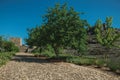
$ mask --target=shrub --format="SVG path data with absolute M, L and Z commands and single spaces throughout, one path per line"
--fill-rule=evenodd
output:
M 35 48 L 35 49 L 31 51 L 34 55 L 34 53 L 37 54 L 35 53 L 40 53 L 40 52 L 39 48 Z
M 55 56 L 54 52 L 53 52 L 49 50 L 46 50 L 42 52 L 41 55 L 43 55 L 47 57 L 54 57 Z
M 32 51 L 32 53 L 36 56 L 42 55 L 47 57 L 51 57 L 55 56 L 53 48 L 49 45 L 47 45 L 47 47 L 45 49 L 37 48 Z
M 16 45 L 15 47 L 15 44 L 7 39 L 3 39 L 5 38 L 0 36 L 0 52 L 14 52 L 12 51 L 17 52 L 19 51 L 19 49 Z
M 107 63 L 107 66 L 113 71 L 120 70 L 120 56 L 119 58 L 115 58 L 114 60 L 114 58 L 109 60 Z
M 3 53 L 4 52 L 0 53 L 0 66 L 4 65 L 4 63 L 5 65 L 7 61 L 11 59 L 14 54 L 15 56 L 15 53 L 13 52 L 5 52 Z
M 47 45 L 46 49 L 44 51 L 43 49 L 43 54 L 44 54 L 49 57 L 55 56 L 54 51 L 54 50 L 51 45 Z
M 13 52 L 11 51 L 18 52 L 19 50 L 19 48 L 17 46 L 16 47 L 14 43 L 9 41 L 5 41 L 4 44 L 4 46 L 3 46 L 6 52 Z
M 103 59 L 96 59 L 95 61 L 95 65 L 98 65 L 96 66 L 101 67 L 105 65 L 105 60 Z
M 67 62 L 69 62 L 82 65 L 90 65 L 94 64 L 95 59 L 93 58 L 81 57 L 69 57 L 71 58 L 67 58 Z

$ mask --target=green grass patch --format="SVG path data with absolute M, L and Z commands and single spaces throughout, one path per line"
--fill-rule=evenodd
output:
M 95 63 L 95 58 L 83 57 L 76 57 L 78 56 L 75 57 L 74 56 L 67 58 L 67 60 L 65 61 L 72 63 L 80 65 L 91 65 Z

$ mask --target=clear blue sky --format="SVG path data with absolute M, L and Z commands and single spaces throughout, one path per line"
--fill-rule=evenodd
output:
M 42 23 L 42 16 L 45 14 L 48 7 L 53 7 L 55 3 L 57 3 L 64 4 L 62 3 L 67 2 L 68 4 L 68 6 L 70 6 L 74 7 L 75 10 L 79 12 L 84 12 L 85 14 L 80 17 L 83 19 L 87 19 L 90 24 L 93 25 L 97 19 L 102 19 L 100 20 L 105 21 L 106 16 L 113 16 L 113 26 L 116 27 L 120 28 L 120 0 L 0 0 L 0 35 L 4 35 L 18 37 L 22 37 L 24 39 L 26 36 L 27 38 L 27 33 L 26 29 L 28 28 L 35 27 L 37 25 L 41 25 Z

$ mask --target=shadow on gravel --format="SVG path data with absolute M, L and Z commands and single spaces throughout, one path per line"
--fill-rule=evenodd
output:
M 35 57 L 31 55 L 17 55 L 13 57 L 12 60 L 12 61 L 21 62 L 30 62 L 43 63 L 50 63 L 47 59 L 43 58 Z
M 29 62 L 33 63 L 31 62 L 40 63 L 49 63 L 60 62 L 64 62 L 64 60 L 59 58 L 60 59 L 54 58 L 48 58 L 44 56 L 34 57 L 36 56 L 31 55 L 27 55 L 27 52 L 26 55 L 15 55 L 12 59 L 12 61 L 21 62 Z

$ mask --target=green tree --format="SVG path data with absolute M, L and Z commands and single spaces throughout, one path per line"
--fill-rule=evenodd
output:
M 47 36 L 46 38 L 47 34 L 46 36 L 47 32 L 45 32 L 43 24 L 42 26 L 36 26 L 35 28 L 27 29 L 28 33 L 28 38 L 25 39 L 27 46 L 28 44 L 30 48 L 31 47 L 36 46 L 37 47 L 36 50 L 41 52 L 43 47 L 47 45 L 46 42 L 46 40 Z
M 77 50 L 79 51 L 77 52 L 81 52 L 86 50 L 86 31 L 85 27 L 87 24 L 86 20 L 81 20 L 79 16 L 79 13 L 75 11 L 72 7 L 68 8 L 66 4 L 64 4 L 61 6 L 58 4 L 56 4 L 54 8 L 49 8 L 47 13 L 44 17 L 45 27 L 44 27 L 47 33 L 46 35 L 47 37 L 45 40 L 47 44 L 50 44 L 53 48 L 55 52 L 55 53 L 57 57 L 59 53 L 59 49 L 62 47 L 71 47 Z
M 48 9 L 47 13 L 44 17 L 43 20 L 44 18 L 44 24 L 40 27 L 39 28 L 41 29 L 37 30 L 37 27 L 30 30 L 28 34 L 29 37 L 28 38 L 26 41 L 27 43 L 38 46 L 46 47 L 48 44 L 51 45 L 54 50 L 55 53 L 57 57 L 58 57 L 61 48 L 70 47 L 75 49 L 79 51 L 77 52 L 81 52 L 86 51 L 87 48 L 86 43 L 86 39 L 87 35 L 86 31 L 87 21 L 85 20 L 80 19 L 79 14 L 79 13 L 75 11 L 72 7 L 68 8 L 66 4 L 65 4 L 61 6 L 58 4 L 56 4 L 55 7 L 51 8 Z
M 31 29 L 27 29 L 28 33 L 28 35 L 29 35 L 27 39 L 24 40 L 26 40 L 26 44 L 30 45 L 31 46 L 38 46 L 38 42 L 40 41 L 38 41 L 40 36 L 41 28 L 39 26 L 35 26 L 37 27 Z
M 110 51 L 108 50 L 112 47 L 120 47 L 115 44 L 114 43 L 120 38 L 120 34 L 116 33 L 115 29 L 112 27 L 112 17 L 107 17 L 105 23 L 101 23 L 103 22 L 99 19 L 99 21 L 98 19 L 95 25 L 95 29 L 96 37 L 97 41 L 104 47 L 105 47 L 105 50 Z M 105 53 L 105 57 L 106 59 L 108 54 L 106 53 Z

